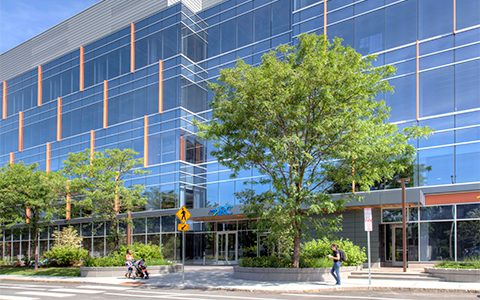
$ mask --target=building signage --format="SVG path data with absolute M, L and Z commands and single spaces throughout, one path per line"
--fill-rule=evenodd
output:
M 372 208 L 364 208 L 364 215 L 365 227 L 365 231 L 373 231 L 372 211 L 371 209 Z
M 233 213 L 233 206 L 231 205 L 227 205 L 229 206 L 219 206 L 214 209 L 210 210 L 210 212 L 213 212 L 213 216 L 230 215 L 234 214 Z

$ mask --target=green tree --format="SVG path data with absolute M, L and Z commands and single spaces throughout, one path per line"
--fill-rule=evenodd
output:
M 72 198 L 72 205 L 77 205 L 81 207 L 84 212 L 88 212 L 98 220 L 105 221 L 111 224 L 109 233 L 113 243 L 113 250 L 117 250 L 120 242 L 120 222 L 132 223 L 130 220 L 124 217 L 119 217 L 119 214 L 127 213 L 137 207 L 146 205 L 146 201 L 142 194 L 145 188 L 143 185 L 136 185 L 129 187 L 124 187 L 125 179 L 135 175 L 141 175 L 149 172 L 136 168 L 144 163 L 142 159 L 134 159 L 139 154 L 131 149 L 108 149 L 103 152 L 94 152 L 92 158 L 89 148 L 82 152 L 74 154 L 72 152 L 64 163 L 63 174 L 70 179 L 69 186 L 69 192 Z
M 35 260 L 35 269 L 38 268 L 39 253 L 38 249 L 39 241 L 39 234 L 42 230 L 55 216 L 64 212 L 64 205 L 59 199 L 65 183 L 64 178 L 57 173 L 52 172 L 48 173 L 38 169 L 38 165 L 34 164 L 27 166 L 21 163 L 10 164 L 0 169 L 0 223 L 3 222 L 5 227 L 10 227 L 20 224 L 30 231 Z
M 262 57 L 262 63 L 257 67 L 252 67 L 239 60 L 234 68 L 222 69 L 217 84 L 209 84 L 209 88 L 214 92 L 214 98 L 210 104 L 213 111 L 213 117 L 209 124 L 198 124 L 200 137 L 207 140 L 214 140 L 216 149 L 211 152 L 221 163 L 236 172 L 254 167 L 265 177 L 256 184 L 271 184 L 271 190 L 260 194 L 248 189 L 236 195 L 244 202 L 243 211 L 259 221 L 258 229 L 291 237 L 294 266 L 299 268 L 300 242 L 302 237 L 308 237 L 310 225 L 321 236 L 340 230 L 340 217 L 324 218 L 319 217 L 343 209 L 348 197 L 334 202 L 326 193 L 335 183 L 346 184 L 355 180 L 364 190 L 385 178 L 401 172 L 414 160 L 415 149 L 406 142 L 410 139 L 426 135 L 431 131 L 427 128 L 411 127 L 400 130 L 396 125 L 387 123 L 389 111 L 384 102 L 375 98 L 379 92 L 390 92 L 392 88 L 385 79 L 394 73 L 393 66 L 372 67 L 373 55 L 363 57 L 352 48 L 342 46 L 339 38 L 330 43 L 322 36 L 302 34 L 295 46 L 282 45 Z

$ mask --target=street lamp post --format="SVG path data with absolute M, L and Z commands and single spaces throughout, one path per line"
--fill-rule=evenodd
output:
M 407 234 L 406 213 L 406 185 L 405 187 L 406 182 L 410 181 L 410 178 L 401 178 L 396 181 L 401 183 L 402 187 L 402 222 L 403 244 L 403 272 L 406 272 L 407 268 Z

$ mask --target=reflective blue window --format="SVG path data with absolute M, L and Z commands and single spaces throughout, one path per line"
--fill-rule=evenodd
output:
M 453 93 L 454 86 L 453 85 L 453 68 L 452 66 L 420 73 L 419 82 L 420 88 L 419 111 L 420 117 L 428 116 L 450 112 L 452 112 L 454 108 Z
M 259 9 L 255 10 L 254 15 L 254 27 L 255 41 L 258 41 L 269 37 L 270 35 L 271 13 L 271 8 L 270 6 L 266 6 Z
M 342 45 L 348 46 L 352 46 L 353 44 L 353 20 L 347 20 L 349 21 L 342 22 L 328 27 L 327 36 L 328 34 L 329 39 L 334 39 L 332 38 L 338 37 L 343 39 Z
M 408 1 L 402 2 L 392 6 L 385 8 L 385 48 L 388 49 L 416 41 L 417 37 L 417 0 L 410 0 Z
M 237 47 L 241 47 L 246 45 L 252 43 L 253 37 L 253 27 L 252 14 L 251 12 L 246 14 L 245 14 L 237 18 Z
M 220 52 L 220 26 L 215 26 L 208 29 L 208 57 L 212 57 L 218 55 Z
M 272 35 L 276 35 L 286 31 L 290 29 L 291 23 L 290 17 L 291 15 L 291 10 L 290 6 L 291 4 L 291 0 L 281 0 L 272 4 Z M 323 17 L 322 22 L 323 24 Z M 320 6 L 322 5 L 317 5 Z
M 424 165 L 426 167 L 431 167 L 431 171 L 424 170 L 420 176 L 426 177 L 424 184 L 427 185 L 433 185 L 452 184 L 452 176 L 454 176 L 454 146 L 446 147 L 423 150 L 419 150 L 418 154 L 419 158 L 419 163 Z
M 476 25 L 480 24 L 480 1 L 476 0 L 461 0 L 456 2 L 456 26 L 457 30 L 465 28 Z
M 221 53 L 226 52 L 234 49 L 235 47 L 235 19 L 232 19 L 221 24 L 220 27 L 221 49 Z
M 475 144 L 460 145 L 456 146 L 456 183 L 475 182 L 480 181 L 480 143 L 473 143 Z
M 420 0 L 419 3 L 419 39 L 424 39 L 435 36 L 447 33 L 453 31 L 453 1 L 449 0 Z
M 390 113 L 391 115 L 389 122 L 395 122 L 403 120 L 411 120 L 416 118 L 416 75 L 412 75 L 389 80 L 390 85 L 394 86 L 394 93 L 385 93 L 385 102 L 391 109 Z
M 376 52 L 383 50 L 383 44 L 384 34 L 383 30 L 384 26 L 384 15 L 383 10 L 382 10 L 364 15 L 355 19 L 355 49 L 363 55 Z
M 480 107 L 480 92 L 479 88 L 480 76 L 480 61 L 478 60 L 468 62 L 456 65 L 455 68 L 455 110 L 459 111 L 469 109 L 476 108 Z

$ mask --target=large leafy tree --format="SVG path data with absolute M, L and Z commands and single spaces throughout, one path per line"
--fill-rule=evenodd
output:
M 393 91 L 386 79 L 395 72 L 393 66 L 372 67 L 373 56 L 363 57 L 352 48 L 342 46 L 339 39 L 330 42 L 322 36 L 304 34 L 299 37 L 295 46 L 284 45 L 263 56 L 260 66 L 253 67 L 239 60 L 234 68 L 221 70 L 218 84 L 209 84 L 209 88 L 214 92 L 214 98 L 210 104 L 213 111 L 213 117 L 209 124 L 199 124 L 199 135 L 204 139 L 216 141 L 213 153 L 219 162 L 236 172 L 253 167 L 265 176 L 256 184 L 271 184 L 270 191 L 259 194 L 247 189 L 236 195 L 244 201 L 243 211 L 259 221 L 259 230 L 265 230 L 281 239 L 282 243 L 292 243 L 294 267 L 299 267 L 300 243 L 302 237 L 307 237 L 310 225 L 321 235 L 326 235 L 340 229 L 341 217 L 311 218 L 312 215 L 320 216 L 330 214 L 343 208 L 347 197 L 337 201 L 331 199 L 326 192 L 335 184 L 350 185 L 354 179 L 365 191 L 375 183 L 400 173 L 414 160 L 415 149 L 407 143 L 408 139 L 429 134 L 428 128 L 411 127 L 400 130 L 396 125 L 387 123 L 389 109 L 383 101 L 376 99 L 377 93 Z
M 54 217 L 61 214 L 65 211 L 65 204 L 59 199 L 65 183 L 64 178 L 57 173 L 52 172 L 48 173 L 38 169 L 38 165 L 34 164 L 27 166 L 21 163 L 10 164 L 0 169 L 0 223 L 3 222 L 5 227 L 11 227 L 16 225 L 20 225 L 29 230 L 34 251 L 35 265 L 35 269 L 38 269 L 39 251 L 39 234 Z
M 142 195 L 145 188 L 143 185 L 125 186 L 125 179 L 131 178 L 131 176 L 145 174 L 147 171 L 137 168 L 143 164 L 142 159 L 135 159 L 138 153 L 131 149 L 108 149 L 103 152 L 94 152 L 92 156 L 90 150 L 87 148 L 84 152 L 76 153 L 70 153 L 68 158 L 64 163 L 63 174 L 70 180 L 68 183 L 68 192 L 71 196 L 72 201 L 72 205 L 80 206 L 84 216 L 92 216 L 101 221 L 107 221 L 110 225 L 110 238 L 112 239 L 114 250 L 118 249 L 120 242 L 120 222 L 128 223 L 132 221 L 124 217 L 119 217 L 119 215 L 131 211 L 135 208 L 146 204 L 146 200 Z

